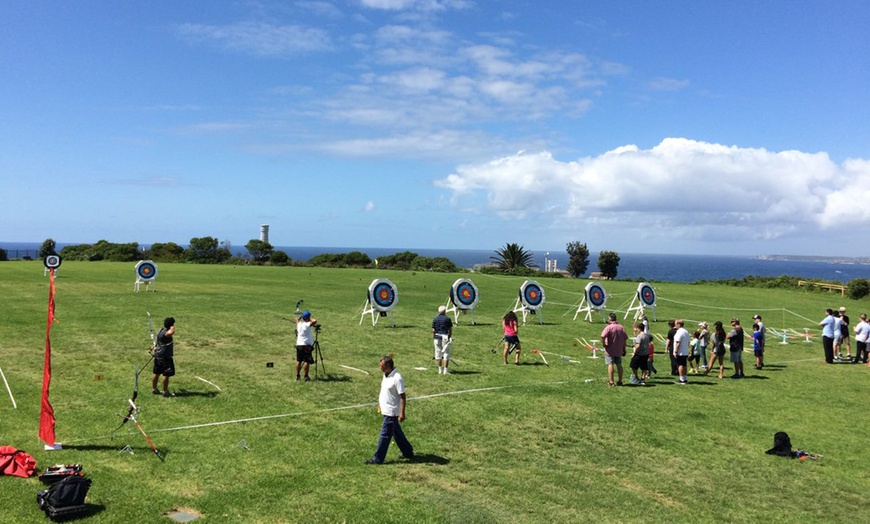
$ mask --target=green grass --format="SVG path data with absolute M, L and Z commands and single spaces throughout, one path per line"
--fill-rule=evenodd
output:
M 523 278 L 362 270 L 161 264 L 155 292 L 133 293 L 133 264 L 65 262 L 57 274 L 57 324 L 52 328 L 53 372 L 51 394 L 62 451 L 43 452 L 38 430 L 48 285 L 39 262 L 0 263 L 0 362 L 19 407 L 14 410 L 5 391 L 0 391 L 0 443 L 32 453 L 40 470 L 54 463 L 81 463 L 92 480 L 90 522 L 170 522 L 161 514 L 178 507 L 193 508 L 211 522 L 719 522 L 870 522 L 866 496 L 870 485 L 864 441 L 869 426 L 863 405 L 869 393 L 866 366 L 824 366 L 817 328 L 825 307 L 847 306 L 854 320 L 867 304 L 827 294 L 656 282 L 658 305 L 653 333 L 666 333 L 666 318 L 714 321 L 762 313 L 769 327 L 814 330 L 814 342 L 769 340 L 768 369 L 756 373 L 749 358 L 747 380 L 690 377 L 690 387 L 674 386 L 658 344 L 658 376 L 650 387 L 606 388 L 603 359 L 592 360 L 575 338 L 598 339 L 604 324 L 572 319 L 587 280 L 539 280 L 546 292 L 542 326 L 534 316 L 520 330 L 523 366 L 504 366 L 492 350 L 500 344 L 500 317 L 514 304 Z M 111 436 L 133 387 L 133 368 L 147 359 L 146 313 L 177 318 L 175 399 L 150 395 L 150 368 L 142 373 L 139 421 L 167 458 L 158 461 L 132 423 Z M 379 387 L 378 358 L 393 352 L 411 398 L 404 428 L 422 461 L 399 464 L 394 445 L 384 466 L 363 466 L 374 450 L 381 421 L 374 408 Z M 431 319 L 459 276 L 471 277 L 481 292 L 473 326 L 465 316 L 455 330 L 453 375 L 437 376 L 432 363 Z M 299 298 L 324 326 L 320 336 L 328 380 L 294 382 L 293 309 Z M 41 518 L 34 494 L 43 487 L 36 478 L 1 477 L 3 522 L 28 523 Z M 360 315 L 370 281 L 388 277 L 400 291 L 393 319 L 383 318 L 376 327 Z M 777 430 L 789 432 L 794 446 L 824 455 L 823 460 L 801 462 L 765 455 Z M 626 311 L 638 284 L 605 281 L 609 310 Z M 542 350 L 551 365 L 545 367 L 531 349 Z M 240 419 L 256 420 L 178 429 Z M 215 382 L 221 392 L 194 377 Z M 366 369 L 367 375 L 340 366 Z M 129 444 L 134 454 L 118 452 Z

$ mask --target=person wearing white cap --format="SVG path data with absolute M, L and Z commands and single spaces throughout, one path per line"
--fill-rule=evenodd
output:
M 708 327 L 708 323 L 704 321 L 699 323 L 699 344 L 701 363 L 701 369 L 706 370 L 708 365 L 706 354 L 707 349 L 710 336 L 710 333 Z
M 753 318 L 755 322 L 754 323 L 758 325 L 758 330 L 760 333 L 760 344 L 761 346 L 759 355 L 756 355 L 756 364 L 755 368 L 760 370 L 763 366 L 763 362 L 764 352 L 766 348 L 766 328 L 764 324 L 760 315 L 756 314 Z
M 442 305 L 438 307 L 438 315 L 432 320 L 432 330 L 434 341 L 434 357 L 437 363 L 439 374 L 449 375 L 448 367 L 450 359 L 450 347 L 452 340 L 452 321 L 446 314 L 446 306 Z

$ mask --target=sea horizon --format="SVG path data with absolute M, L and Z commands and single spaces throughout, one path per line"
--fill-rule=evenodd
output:
M 786 276 L 836 281 L 844 283 L 856 278 L 870 278 L 870 266 L 865 259 L 846 257 L 821 257 L 797 255 L 697 255 L 675 254 L 618 253 L 620 259 L 616 279 L 680 282 L 687 282 L 741 279 L 749 276 L 768 277 Z M 492 263 L 496 250 L 392 248 L 330 247 L 302 246 L 275 246 L 276 250 L 284 251 L 295 261 L 306 261 L 317 255 L 328 253 L 347 253 L 353 251 L 363 252 L 373 259 L 380 257 L 408 251 L 430 258 L 441 257 L 449 258 L 457 267 L 472 270 L 478 266 Z M 566 270 L 569 255 L 563 250 L 530 250 L 534 258 L 534 264 L 542 270 L 546 268 L 546 260 L 555 261 L 557 271 Z M 6 249 L 10 259 L 23 258 L 22 252 L 27 252 L 30 258 L 36 258 L 41 242 L 0 242 L 0 248 Z M 588 267 L 584 277 L 597 270 L 598 252 L 590 252 Z M 242 246 L 232 246 L 232 252 L 237 255 L 245 255 L 248 251 Z M 58 251 L 68 245 L 79 245 L 58 243 Z M 142 244 L 145 249 L 151 244 Z

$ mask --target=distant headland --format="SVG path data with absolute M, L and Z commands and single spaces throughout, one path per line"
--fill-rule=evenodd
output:
M 870 264 L 870 257 L 853 257 L 831 256 L 792 255 L 760 255 L 755 258 L 762 260 L 798 261 L 813 262 L 811 261 L 841 264 Z

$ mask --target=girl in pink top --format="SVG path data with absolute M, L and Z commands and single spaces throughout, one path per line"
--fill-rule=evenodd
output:
M 504 353 L 503 351 L 504 364 L 508 364 L 508 355 L 515 350 L 516 351 L 515 364 L 519 366 L 520 352 L 521 350 L 520 341 L 518 337 L 518 319 L 516 315 L 512 310 L 503 317 L 504 341 Z

